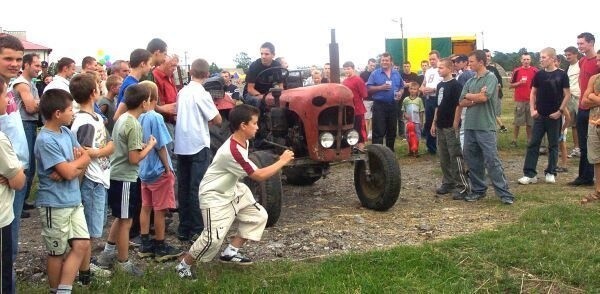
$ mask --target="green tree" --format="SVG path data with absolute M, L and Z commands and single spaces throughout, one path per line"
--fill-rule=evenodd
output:
M 223 70 L 220 68 L 213 62 L 209 67 L 209 72 L 212 74 L 210 75 L 217 73 L 219 73 Z
M 235 62 L 236 66 L 236 68 L 239 68 L 243 69 L 244 73 L 246 73 L 251 63 L 251 59 L 246 52 L 239 52 L 235 57 L 233 61 Z

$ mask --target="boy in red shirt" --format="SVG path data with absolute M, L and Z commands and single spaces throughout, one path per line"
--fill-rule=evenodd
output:
M 356 147 L 360 150 L 364 150 L 365 144 L 367 137 L 366 127 L 364 114 L 366 113 L 366 109 L 362 100 L 368 96 L 366 85 L 360 76 L 356 75 L 354 63 L 350 61 L 348 61 L 343 64 L 343 70 L 347 77 L 342 83 L 351 90 L 353 94 L 353 100 L 355 111 L 354 128 L 360 133 L 358 146 Z

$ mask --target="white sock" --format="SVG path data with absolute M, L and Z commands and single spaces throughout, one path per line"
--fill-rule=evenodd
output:
M 72 291 L 72 285 L 66 285 L 60 284 L 62 285 L 59 285 L 56 292 L 57 294 L 61 294 L 65 293 L 66 294 L 70 294 Z
M 105 244 L 104 252 L 109 253 L 115 252 L 116 246 L 116 244 L 109 244 L 108 242 L 106 243 Z
M 180 263 L 183 267 L 187 269 L 191 269 L 191 265 L 189 265 L 185 262 L 185 258 L 183 259 L 182 259 Z
M 239 249 L 235 247 L 230 244 L 229 244 L 222 253 L 221 255 L 224 256 L 233 256 L 237 254 Z

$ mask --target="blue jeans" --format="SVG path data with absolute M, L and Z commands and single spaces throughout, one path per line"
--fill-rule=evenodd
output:
M 178 209 L 179 213 L 179 220 L 178 235 L 184 237 L 188 238 L 203 231 L 204 227 L 199 204 L 199 189 L 200 183 L 211 161 L 211 153 L 210 148 L 206 147 L 197 153 L 192 155 L 178 155 L 178 167 L 177 172 L 179 205 Z
M 536 168 L 539 156 L 539 150 L 543 136 L 547 134 L 549 154 L 548 165 L 545 171 L 546 174 L 552 174 L 556 176 L 556 168 L 558 160 L 558 142 L 561 124 L 562 123 L 561 119 L 552 119 L 548 117 L 541 117 L 541 116 L 534 120 L 533 127 L 532 125 L 531 139 L 528 145 L 523 170 L 524 175 L 531 178 L 536 176 L 537 173 Z
M 426 145 L 427 149 L 430 154 L 436 154 L 437 150 L 437 146 L 436 137 L 432 136 L 430 131 L 433 121 L 435 110 L 437 107 L 437 96 L 429 96 L 424 99 L 425 113 L 425 122 L 423 130 L 426 141 Z
M 23 206 L 25 201 L 27 188 L 25 185 L 21 190 L 15 190 L 15 196 L 13 204 L 14 219 L 11 223 L 12 239 L 12 257 L 15 261 L 18 254 L 18 244 L 21 216 L 23 210 Z
M 592 182 L 594 178 L 594 170 L 593 166 L 589 163 L 587 154 L 588 150 L 587 146 L 589 121 L 589 110 L 585 110 L 579 109 L 576 120 L 578 139 L 579 137 L 580 155 L 578 174 L 578 179 L 582 181 L 588 182 Z
M 84 213 L 90 237 L 95 238 L 102 238 L 103 229 L 106 219 L 106 212 L 105 212 L 107 196 L 107 191 L 103 184 L 95 182 L 85 177 L 82 182 L 80 190 L 81 190 L 82 203 L 84 207 Z
M 27 180 L 25 199 L 29 197 L 32 184 L 36 171 L 35 158 L 34 151 L 34 147 L 37 135 L 37 121 L 23 121 L 23 125 L 27 141 L 29 153 L 29 168 L 25 172 Z
M 258 108 L 260 107 L 261 99 L 262 101 L 262 96 L 255 96 L 248 94 L 247 93 L 244 97 L 244 103 L 250 105 L 254 106 Z
M 485 194 L 487 190 L 487 185 L 485 181 L 485 169 L 487 171 L 495 190 L 497 196 L 503 198 L 505 197 L 513 199 L 513 195 L 509 190 L 508 184 L 505 176 L 503 172 L 503 168 L 497 152 L 497 148 L 496 131 L 470 130 L 466 128 L 464 138 L 464 157 L 470 170 L 469 175 L 471 182 L 472 192 L 479 195 Z

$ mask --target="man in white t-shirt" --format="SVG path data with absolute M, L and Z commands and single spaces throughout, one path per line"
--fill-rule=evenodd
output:
M 175 146 L 174 151 L 178 156 L 178 168 L 177 168 L 179 216 L 178 238 L 182 241 L 191 241 L 193 236 L 202 232 L 204 228 L 199 206 L 198 191 L 201 181 L 211 161 L 209 122 L 220 126 L 222 119 L 210 95 L 202 85 L 203 81 L 209 77 L 209 63 L 203 59 L 197 59 L 192 64 L 190 71 L 193 80 L 178 93 L 177 104 L 177 123 L 175 127 Z
M 424 134 L 426 138 L 426 144 L 429 154 L 436 154 L 437 149 L 436 138 L 432 136 L 430 130 L 433 122 L 434 116 L 438 103 L 436 94 L 437 88 L 437 84 L 443 80 L 438 72 L 437 65 L 441 54 L 436 50 L 432 50 L 429 54 L 429 62 L 431 67 L 425 72 L 423 83 L 419 89 L 423 94 L 425 109 L 425 123 L 423 129 Z
M 75 61 L 73 59 L 66 57 L 62 57 L 57 63 L 57 74 L 53 78 L 52 82 L 49 83 L 44 89 L 44 93 L 50 89 L 62 89 L 70 93 L 69 84 L 69 80 L 72 78 L 76 71 Z
M 574 157 L 580 157 L 579 138 L 577 132 L 577 127 L 576 125 L 579 100 L 581 93 L 579 86 L 579 77 L 580 69 L 578 61 L 579 61 L 579 52 L 577 48 L 572 45 L 564 50 L 566 60 L 570 63 L 567 72 L 569 79 L 571 98 L 567 106 L 569 112 L 572 120 L 569 123 L 572 129 L 572 136 L 574 144 L 574 148 L 568 156 L 569 158 Z

